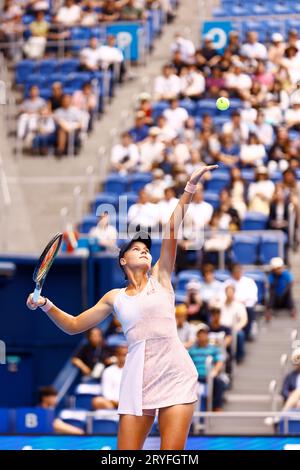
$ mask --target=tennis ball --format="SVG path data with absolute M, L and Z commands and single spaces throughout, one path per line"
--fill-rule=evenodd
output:
M 230 105 L 230 102 L 228 98 L 224 97 L 219 97 L 216 102 L 216 106 L 218 110 L 224 111 L 228 109 Z

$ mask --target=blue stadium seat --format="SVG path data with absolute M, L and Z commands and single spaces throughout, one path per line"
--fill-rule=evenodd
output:
M 280 256 L 279 255 L 279 245 L 280 247 L 279 237 L 275 235 L 270 234 L 266 234 L 261 236 L 261 242 L 259 248 L 259 252 L 260 262 L 263 264 L 269 264 L 271 258 Z
M 60 82 L 64 87 L 64 85 L 66 81 L 66 75 L 60 72 L 55 72 L 50 75 L 46 77 L 45 76 L 45 81 L 48 87 L 51 87 L 53 83 L 58 82 Z
M 106 36 L 106 32 L 105 28 L 103 28 L 98 26 L 96 27 L 91 27 L 90 29 L 90 33 L 91 37 L 95 37 L 102 42 L 105 42 Z
M 73 27 L 71 30 L 71 40 L 76 42 L 72 44 L 72 51 L 77 52 L 88 45 L 89 40 L 91 36 L 90 33 L 90 29 L 86 27 Z
M 233 257 L 235 262 L 239 262 L 241 264 L 256 264 L 258 256 L 258 251 L 259 237 L 240 234 L 233 235 L 233 242 L 232 249 Z
M 92 214 L 90 214 L 84 216 L 82 221 L 79 226 L 79 231 L 82 233 L 89 233 L 90 229 L 97 225 L 98 219 L 99 218 Z
M 29 76 L 35 73 L 36 63 L 35 61 L 25 59 L 27 60 L 23 60 L 16 65 L 15 74 L 15 79 L 17 84 L 22 84 L 26 83 Z
M 105 412 L 105 410 L 99 410 L 94 413 L 93 417 L 92 426 L 92 433 L 95 434 L 101 434 L 116 435 L 118 430 L 118 417 L 116 416 L 112 416 L 110 412 Z
M 230 272 L 226 270 L 219 269 L 215 271 L 214 276 L 215 274 L 215 279 L 221 282 L 223 282 L 227 280 L 230 276 Z
M 7 433 L 7 434 L 12 432 L 12 420 L 14 411 L 7 408 L 0 408 L 0 433 Z
M 134 192 L 127 192 L 120 195 L 120 209 L 122 207 L 121 204 L 123 204 L 123 202 L 125 207 L 125 202 L 127 203 L 127 210 L 134 204 L 136 203 L 138 199 L 138 195 Z
M 110 205 L 117 209 L 118 205 L 118 196 L 114 193 L 103 192 L 97 194 L 95 200 L 93 204 L 93 211 L 96 215 L 97 208 L 101 205 L 105 204 Z M 105 207 L 103 210 L 107 210 Z
M 42 88 L 46 85 L 46 81 L 45 77 L 37 73 L 33 73 L 27 77 L 25 84 L 27 90 L 28 90 L 33 86 L 37 86 L 41 89 Z
M 159 116 L 163 114 L 164 110 L 167 110 L 165 109 L 169 108 L 169 103 L 165 101 L 161 101 L 157 102 L 154 102 L 152 106 L 152 116 L 155 121 L 156 121 Z
M 138 192 L 141 189 L 147 184 L 151 182 L 153 177 L 151 173 L 136 173 L 129 175 L 129 180 L 128 180 L 130 191 L 134 192 Z
M 212 191 L 204 191 L 204 200 L 212 205 L 214 209 L 217 209 L 219 206 L 220 201 L 219 194 L 218 192 Z
M 86 410 L 70 409 L 63 409 L 59 414 L 59 418 L 66 423 L 81 429 L 84 431 L 86 431 L 87 418 L 87 414 Z
M 91 410 L 92 408 L 92 399 L 97 396 L 101 395 L 101 386 L 98 384 L 92 384 L 80 383 L 76 388 L 74 393 L 75 397 L 75 404 L 76 408 L 80 409 Z
M 254 182 L 255 178 L 255 171 L 253 169 L 249 168 L 250 169 L 246 168 L 245 169 L 241 169 L 241 175 L 244 180 L 248 183 Z
M 205 189 L 209 191 L 215 192 L 219 192 L 230 184 L 230 175 L 229 171 L 221 169 L 219 170 L 215 170 L 211 175 L 211 179 L 206 181 L 205 184 Z
M 114 193 L 117 195 L 119 195 L 125 192 L 126 192 L 128 181 L 127 177 L 119 174 L 117 173 L 113 173 L 109 174 L 104 185 L 104 191 L 108 193 Z
M 284 434 L 293 435 L 293 434 L 298 435 L 300 434 L 300 414 L 299 409 L 292 409 L 289 411 L 295 412 L 295 414 L 299 414 L 299 418 L 295 417 L 285 418 L 281 417 L 280 420 L 279 424 L 278 431 L 280 434 Z M 287 425 L 285 425 L 285 421 L 287 421 Z
M 180 100 L 179 105 L 187 111 L 190 116 L 195 116 L 196 106 L 195 102 L 189 99 L 182 99 L 184 100 Z
M 78 71 L 79 65 L 80 63 L 78 59 L 66 59 L 58 61 L 57 66 L 59 72 L 65 75 L 65 76 Z
M 196 107 L 195 112 L 196 116 L 203 116 L 204 114 L 217 115 L 218 111 L 216 107 L 216 101 L 211 99 L 203 99 L 198 101 Z
M 47 87 L 45 87 L 40 89 L 40 97 L 41 97 L 46 100 L 49 100 L 52 94 L 52 92 L 51 88 Z
M 196 280 L 200 281 L 203 279 L 201 274 L 199 271 L 195 270 L 184 270 L 180 272 L 179 272 L 177 277 L 177 281 L 176 290 L 179 291 L 185 291 L 187 283 L 192 280 Z
M 113 335 L 109 335 L 106 339 L 106 345 L 109 347 L 114 348 L 120 345 L 122 345 L 126 343 L 126 339 L 124 335 L 122 334 L 111 334 Z
M 16 409 L 16 413 L 15 432 L 18 434 L 53 434 L 53 429 L 52 424 L 55 416 L 54 409 L 48 409 L 37 407 L 33 408 L 20 408 Z
M 281 171 L 273 171 L 275 172 L 271 172 L 269 176 L 270 180 L 274 183 L 281 182 L 283 177 L 283 176 Z
M 259 304 L 263 304 L 265 300 L 266 290 L 266 283 L 267 281 L 265 273 L 261 271 L 257 270 L 253 271 L 247 271 L 243 274 L 248 277 L 249 277 L 253 280 L 254 280 L 257 286 L 258 290 L 258 302 Z
M 91 78 L 91 74 L 87 72 L 76 72 L 69 74 L 66 78 L 65 83 L 67 87 L 71 87 L 77 89 L 77 90 L 82 88 L 83 84 L 87 82 L 90 82 Z
M 259 212 L 246 212 L 245 216 L 242 222 L 241 230 L 264 230 L 266 229 L 267 221 L 267 216 Z
M 53 59 L 46 59 L 38 62 L 37 65 L 36 71 L 42 75 L 47 76 L 48 76 L 56 72 L 57 66 L 57 60 Z

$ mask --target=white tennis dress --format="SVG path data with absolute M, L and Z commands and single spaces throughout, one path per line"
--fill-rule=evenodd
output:
M 177 404 L 191 403 L 197 401 L 197 382 L 198 376 L 197 371 L 191 358 L 179 338 L 177 332 L 174 308 L 175 298 L 173 290 L 165 288 L 151 275 L 144 289 L 136 295 L 132 296 L 127 295 L 124 288 L 119 290 L 114 303 L 114 311 L 121 324 L 128 343 L 128 351 L 121 381 L 118 413 L 135 415 L 140 416 L 144 414 L 154 415 L 157 409 Z

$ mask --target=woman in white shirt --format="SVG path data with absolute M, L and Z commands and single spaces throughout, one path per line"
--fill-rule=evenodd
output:
M 263 165 L 263 160 L 266 156 L 266 152 L 265 147 L 259 140 L 256 134 L 250 134 L 247 143 L 242 143 L 240 153 L 240 158 L 243 164 L 244 165 L 259 166 Z

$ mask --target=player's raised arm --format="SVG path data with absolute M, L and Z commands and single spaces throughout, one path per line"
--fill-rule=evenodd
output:
M 158 276 L 163 283 L 164 280 L 168 281 L 173 270 L 176 256 L 177 242 L 180 227 L 183 221 L 185 215 L 192 200 L 194 192 L 196 191 L 197 185 L 203 175 L 208 172 L 218 168 L 218 165 L 211 165 L 209 166 L 204 166 L 193 172 L 188 182 L 187 183 L 184 191 L 168 222 L 165 227 L 161 250 L 160 257 L 153 269 L 153 274 Z
M 71 335 L 83 332 L 95 326 L 107 317 L 113 311 L 113 304 L 115 296 L 119 289 L 113 289 L 104 295 L 94 306 L 77 316 L 73 316 L 63 311 L 53 304 L 50 300 L 40 296 L 37 302 L 33 302 L 33 294 L 30 294 L 27 300 L 27 307 L 32 310 L 40 307 L 57 326 L 66 333 Z

